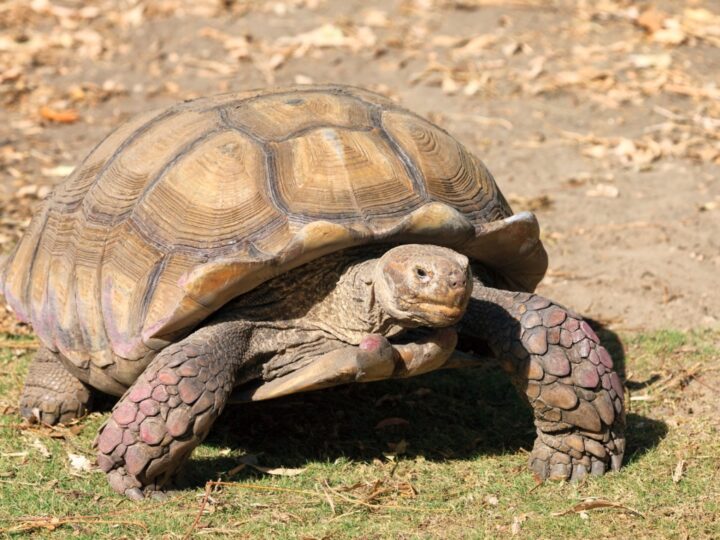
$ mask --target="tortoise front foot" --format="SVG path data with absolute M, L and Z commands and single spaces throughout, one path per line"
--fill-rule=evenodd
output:
M 187 460 L 194 448 L 204 439 L 213 423 L 222 411 L 232 388 L 234 363 L 223 357 L 228 349 L 213 350 L 212 344 L 191 337 L 172 345 L 159 354 L 113 409 L 112 415 L 102 427 L 95 442 L 98 452 L 97 461 L 100 468 L 107 473 L 108 481 L 114 490 L 132 499 L 138 499 L 149 493 L 161 490 Z
M 527 354 L 514 350 L 522 358 L 520 371 L 517 375 L 534 410 L 538 436 L 530 457 L 530 466 L 538 479 L 579 480 L 588 474 L 601 475 L 608 470 L 619 470 L 625 448 L 624 429 L 625 419 L 622 384 L 613 366 L 610 356 L 588 324 L 577 315 L 543 298 L 536 296 L 521 304 L 528 310 L 520 317 L 521 335 L 520 340 Z
M 527 399 L 533 410 L 538 436 L 530 457 L 530 467 L 539 480 L 552 479 L 578 480 L 588 474 L 600 475 L 611 469 L 619 469 L 625 449 L 624 429 L 625 419 L 623 388 L 610 356 L 588 324 L 578 315 L 541 296 L 492 289 L 476 284 L 463 331 L 486 340 L 494 350 L 517 388 Z
M 31 423 L 38 422 L 49 425 L 68 422 L 86 415 L 92 397 L 89 389 L 65 368 L 58 354 L 44 348 L 38 351 L 30 366 L 20 401 L 20 415 Z

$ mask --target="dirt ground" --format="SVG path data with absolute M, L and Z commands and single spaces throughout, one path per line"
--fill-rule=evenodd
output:
M 539 217 L 550 256 L 550 270 L 539 291 L 619 330 L 720 327 L 720 102 L 720 7 L 715 0 L 637 2 L 614 0 L 412 0 L 128 1 L 17 0 L 0 3 L 0 238 L 0 254 L 10 249 L 26 226 L 33 208 L 105 134 L 135 113 L 196 96 L 273 85 L 339 82 L 363 86 L 383 93 L 450 130 L 487 164 L 515 209 L 533 209 Z

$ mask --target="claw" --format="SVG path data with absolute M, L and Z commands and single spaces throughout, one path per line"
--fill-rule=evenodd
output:
M 155 490 L 150 492 L 150 497 L 154 500 L 160 501 L 164 501 L 168 499 L 168 495 L 165 492 L 161 491 Z
M 568 465 L 561 463 L 556 463 L 551 465 L 549 479 L 552 480 L 566 480 L 568 476 Z
M 599 460 L 593 459 L 591 467 L 591 474 L 596 476 L 600 476 L 604 474 L 606 469 L 605 463 Z
M 133 487 L 133 488 L 126 489 L 124 493 L 126 497 L 127 497 L 132 500 L 143 500 L 144 498 L 143 492 L 138 488 L 137 487 Z
M 531 470 L 534 472 L 537 479 L 540 482 L 544 481 L 548 476 L 548 465 L 547 461 L 539 459 L 534 459 L 531 464 Z
M 623 456 L 620 454 L 616 454 L 611 456 L 611 468 L 613 471 L 617 471 L 621 468 Z
M 572 482 L 577 482 L 583 479 L 587 476 L 587 470 L 585 466 L 581 464 L 577 464 L 573 467 L 573 471 L 570 480 Z

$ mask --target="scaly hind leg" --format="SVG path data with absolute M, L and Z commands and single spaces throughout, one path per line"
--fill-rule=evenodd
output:
M 609 355 L 591 328 L 576 314 L 540 296 L 488 288 L 476 281 L 468 310 L 462 322 L 461 333 L 486 341 L 500 360 L 504 370 L 509 373 L 518 391 L 527 399 L 533 410 L 538 435 L 530 458 L 530 467 L 539 479 L 580 479 L 588 474 L 600 475 L 609 469 L 617 470 L 620 466 L 625 448 L 624 428 L 625 420 L 623 388 Z
M 20 415 L 31 422 L 39 422 L 50 425 L 58 423 L 66 423 L 82 416 L 87 413 L 92 396 L 91 392 L 84 384 L 68 371 L 63 364 L 59 354 L 53 352 L 46 348 L 42 348 L 36 354 L 29 369 L 20 401 Z

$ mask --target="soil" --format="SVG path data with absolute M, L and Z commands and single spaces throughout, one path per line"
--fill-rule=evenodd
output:
M 616 329 L 638 329 L 720 327 L 720 86 L 720 10 L 715 0 L 636 2 L 626 1 L 466 0 L 338 1 L 324 0 L 247 1 L 82 1 L 17 0 L 0 4 L 0 98 L 4 116 L 0 128 L 0 253 L 9 251 L 28 223 L 33 208 L 105 134 L 136 113 L 196 96 L 275 85 L 338 82 L 367 87 L 385 94 L 446 128 L 486 163 L 516 210 L 532 209 L 540 219 L 551 267 L 538 291 Z

